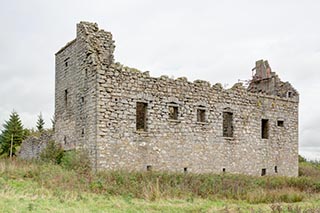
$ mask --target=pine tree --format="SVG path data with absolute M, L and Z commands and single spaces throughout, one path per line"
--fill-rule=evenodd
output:
M 3 126 L 5 128 L 2 130 L 2 134 L 0 136 L 0 145 L 1 149 L 0 150 L 0 154 L 7 154 L 9 157 L 10 153 L 11 145 L 11 140 L 13 143 L 12 150 L 12 154 L 15 155 L 16 149 L 16 147 L 20 145 L 21 143 L 25 138 L 25 134 L 22 123 L 19 116 L 17 112 L 13 111 L 10 116 L 10 118 L 8 122 L 7 120 Z
M 41 132 L 44 130 L 44 125 L 45 123 L 42 116 L 42 113 L 40 113 L 38 117 L 37 124 L 36 126 L 38 131 Z

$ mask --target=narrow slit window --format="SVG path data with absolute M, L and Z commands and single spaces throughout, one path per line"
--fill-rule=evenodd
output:
M 206 110 L 204 109 L 197 109 L 197 122 L 205 122 L 206 121 L 205 116 Z
M 169 106 L 169 119 L 178 120 L 178 106 Z
M 284 121 L 282 120 L 278 120 L 277 122 L 277 126 L 280 127 L 284 127 Z
M 184 169 L 184 173 L 187 173 L 188 172 L 188 168 L 186 166 Z
M 278 169 L 276 165 L 274 168 L 275 173 L 278 173 Z
M 67 88 L 64 92 L 64 99 L 65 107 L 69 106 L 68 105 L 68 91 Z
M 267 119 L 262 119 L 261 124 L 261 135 L 262 139 L 268 139 L 269 137 L 269 120 Z
M 233 113 L 229 112 L 223 112 L 223 137 L 233 137 Z
M 224 174 L 226 172 L 226 168 L 224 168 L 222 170 Z
M 65 67 L 68 67 L 69 65 L 69 60 L 70 58 L 69 57 L 65 59 L 64 62 Z
M 266 168 L 263 168 L 261 171 L 261 176 L 265 176 L 266 174 Z
M 147 113 L 147 103 L 139 102 L 137 102 L 136 107 L 136 128 L 137 130 L 141 130 L 145 131 L 147 130 L 147 126 L 146 122 L 147 118 L 146 119 Z

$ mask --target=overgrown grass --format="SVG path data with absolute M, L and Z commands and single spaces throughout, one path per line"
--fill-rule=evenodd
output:
M 213 200 L 220 199 L 229 199 L 243 201 L 254 204 L 261 203 L 287 202 L 286 203 L 300 202 L 320 193 L 320 169 L 304 162 L 300 168 L 301 177 L 292 178 L 284 177 L 254 177 L 242 175 L 218 174 L 190 174 L 158 172 L 134 172 L 116 171 L 100 172 L 95 174 L 88 172 L 81 172 L 77 169 L 73 170 L 62 166 L 45 163 L 33 162 L 29 162 L 18 160 L 11 161 L 3 158 L 0 162 L 0 175 L 2 182 L 15 180 L 18 181 L 29 181 L 41 188 L 46 189 L 58 194 L 62 191 L 67 191 L 71 193 L 92 193 L 107 196 L 117 196 L 155 201 L 161 199 L 187 199 L 191 200 L 200 198 Z

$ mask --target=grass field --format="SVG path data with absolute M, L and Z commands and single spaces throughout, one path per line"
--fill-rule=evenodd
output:
M 160 173 L 155 172 L 137 173 L 122 172 L 84 173 L 64 168 L 62 166 L 42 163 L 2 159 L 0 163 L 0 212 L 301 212 L 305 211 L 312 212 L 320 212 L 320 170 L 319 165 L 305 162 L 300 164 L 300 171 L 301 177 L 294 178 L 276 177 L 252 177 L 241 175 L 186 174 Z

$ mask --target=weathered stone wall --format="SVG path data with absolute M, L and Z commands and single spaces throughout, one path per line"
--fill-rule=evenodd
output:
M 165 76 L 158 78 L 150 77 L 148 72 L 142 73 L 135 69 L 128 68 L 113 62 L 114 42 L 110 33 L 99 30 L 96 25 L 82 22 L 78 26 L 78 34 L 74 42 L 68 45 L 56 54 L 56 140 L 62 143 L 65 135 L 73 146 L 66 143 L 65 147 L 79 147 L 84 146 L 90 150 L 93 163 L 97 169 L 111 169 L 144 170 L 151 167 L 155 170 L 202 172 L 227 172 L 260 175 L 265 168 L 267 175 L 279 175 L 296 176 L 298 172 L 298 94 L 293 94 L 293 97 L 281 97 L 256 91 L 249 92 L 239 84 L 228 90 L 224 89 L 218 84 L 212 86 L 207 82 L 198 80 L 190 83 L 186 78 L 171 79 Z M 136 125 L 137 114 L 136 107 L 139 102 L 146 103 L 146 130 L 137 130 Z M 233 131 L 232 137 L 223 137 L 223 112 L 232 113 L 232 123 L 229 129 Z M 70 75 L 64 76 L 64 60 L 69 57 L 74 66 L 69 68 Z M 267 119 L 268 139 L 262 139 L 262 119 Z M 63 93 L 67 87 L 70 92 L 70 105 L 64 106 Z M 172 105 L 178 109 L 177 120 L 169 118 L 169 109 Z M 198 109 L 205 110 L 205 120 L 200 122 L 196 119 Z M 83 69 L 92 74 L 84 76 Z
M 96 24 L 90 24 L 84 22 L 77 24 L 77 37 L 56 53 L 55 108 L 55 140 L 62 144 L 65 149 L 83 148 L 89 150 L 89 154 L 93 160 L 93 164 L 96 164 L 95 160 L 97 153 L 96 145 L 97 123 L 97 96 L 99 95 L 97 89 L 97 74 L 101 68 L 100 67 L 113 62 L 113 55 L 114 47 L 111 33 L 99 30 Z
M 20 150 L 18 154 L 18 157 L 22 159 L 28 160 L 35 159 L 39 158 L 41 152 L 47 145 L 47 143 L 53 140 L 53 132 L 49 131 L 45 131 L 38 136 L 31 136 L 27 138 L 27 139 L 23 141 L 20 147 Z

